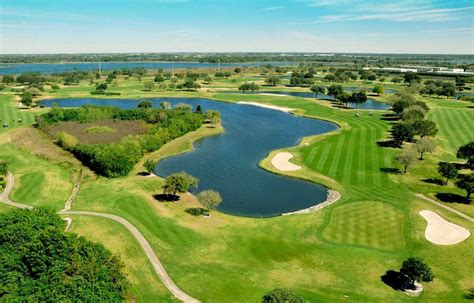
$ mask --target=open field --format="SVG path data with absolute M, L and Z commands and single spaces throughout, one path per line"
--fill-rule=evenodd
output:
M 199 92 L 142 92 L 143 84 L 133 79 L 119 81 L 109 90 L 121 92 L 123 97 L 178 96 L 210 97 L 227 102 L 256 102 L 297 109 L 296 113 L 337 122 L 342 128 L 333 133 L 306 139 L 301 145 L 286 149 L 296 156 L 291 161 L 303 167 L 301 171 L 291 172 L 293 176 L 317 181 L 335 188 L 342 193 L 342 199 L 329 207 L 311 214 L 261 219 L 235 217 L 215 212 L 211 219 L 189 216 L 184 210 L 198 205 L 194 197 L 185 194 L 178 203 L 158 203 L 152 196 L 160 191 L 161 179 L 144 177 L 134 174 L 118 179 L 88 178 L 83 184 L 72 209 L 106 212 L 124 217 L 140 230 L 160 257 L 173 280 L 185 291 L 204 302 L 259 302 L 263 293 L 275 287 L 288 287 L 297 290 L 309 302 L 465 302 L 462 295 L 474 285 L 472 253 L 474 246 L 473 237 L 455 246 L 435 246 L 424 238 L 426 222 L 418 213 L 422 209 L 434 210 L 448 220 L 472 231 L 474 225 L 453 214 L 414 197 L 414 193 L 424 193 L 432 197 L 439 191 L 461 192 L 452 185 L 441 187 L 421 181 L 436 176 L 434 165 L 438 160 L 453 160 L 456 147 L 474 139 L 474 133 L 464 128 L 474 116 L 466 103 L 434 98 L 424 98 L 431 107 L 430 117 L 438 123 L 440 148 L 423 161 L 419 161 L 408 175 L 395 175 L 388 172 L 397 165 L 392 159 L 399 149 L 379 147 L 376 142 L 386 139 L 390 122 L 381 119 L 383 112 L 376 112 L 372 115 L 362 111 L 330 108 L 325 101 L 299 98 L 250 95 L 230 95 L 208 92 L 206 88 Z M 19 183 L 13 197 L 35 206 L 48 203 L 58 208 L 71 189 L 70 176 L 61 166 L 36 157 L 9 144 L 3 144 L 0 153 L 12 161 L 11 169 Z M 134 286 L 132 293 L 137 301 L 145 302 L 151 297 L 169 301 L 169 294 L 151 273 L 135 243 L 119 225 L 103 220 L 79 217 L 73 221 L 73 230 L 105 245 L 123 257 Z M 425 290 L 419 298 L 411 298 L 386 286 L 379 278 L 389 269 L 398 269 L 404 259 L 411 255 L 423 257 L 432 268 L 436 276 L 434 282 L 424 284 Z M 189 150 L 192 142 L 202 136 L 215 134 L 222 130 L 204 129 L 170 142 L 149 157 L 157 159 Z M 47 97 L 90 96 L 90 85 L 63 88 Z M 214 82 L 208 89 L 216 87 L 235 89 L 241 81 L 226 80 Z M 473 205 L 460 205 L 453 203 L 449 205 L 473 215 Z M 57 184 L 48 190 L 42 191 L 44 184 Z M 135 267 L 143 268 L 145 273 L 141 276 Z M 143 169 L 137 164 L 134 173 Z M 268 157 L 260 164 L 265 167 Z M 253 75 L 256 80 L 263 78 Z
M 103 144 L 117 142 L 124 137 L 128 135 L 135 135 L 145 133 L 147 130 L 145 123 L 141 121 L 107 120 L 87 123 L 82 123 L 71 121 L 62 122 L 46 127 L 45 131 L 55 138 L 58 132 L 65 132 L 77 138 L 80 143 L 87 144 Z

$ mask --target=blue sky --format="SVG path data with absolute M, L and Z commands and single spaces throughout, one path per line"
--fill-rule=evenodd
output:
M 474 1 L 431 1 L 419 0 L 405 1 L 289 0 L 285 1 L 247 0 L 234 1 L 230 0 L 22 0 L 0 0 L 0 53 L 148 52 L 199 51 L 251 51 L 352 52 L 417 53 L 453 53 L 474 54 Z

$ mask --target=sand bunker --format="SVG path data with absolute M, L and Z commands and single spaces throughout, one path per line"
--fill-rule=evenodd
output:
M 427 210 L 423 210 L 418 213 L 427 221 L 428 224 L 425 231 L 425 236 L 427 240 L 435 244 L 444 245 L 452 245 L 457 244 L 465 240 L 470 236 L 470 232 L 466 229 L 458 225 L 452 223 L 444 219 L 440 216 L 434 212 Z
M 272 105 L 263 104 L 254 102 L 248 102 L 240 101 L 242 102 L 237 102 L 237 104 L 243 104 L 256 106 L 265 108 L 277 110 L 285 112 L 291 112 L 293 109 L 288 108 L 284 107 L 280 107 Z
M 287 152 L 279 152 L 272 158 L 271 162 L 274 167 L 281 171 L 293 171 L 300 170 L 301 166 L 290 163 L 289 160 L 294 157 L 291 153 Z

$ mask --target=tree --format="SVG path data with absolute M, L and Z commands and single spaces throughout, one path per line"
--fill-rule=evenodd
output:
M 456 88 L 454 84 L 450 82 L 444 82 L 441 87 L 440 91 L 440 95 L 446 96 L 447 98 L 455 95 L 455 92 Z
M 170 109 L 171 108 L 171 104 L 169 102 L 163 101 L 160 104 L 160 108 L 166 110 Z
M 98 84 L 96 87 L 97 92 L 98 91 L 102 91 L 106 90 L 108 86 L 107 83 L 101 83 L 102 84 Z
M 372 91 L 375 93 L 377 93 L 379 95 L 383 95 L 384 93 L 384 87 L 381 85 L 375 85 Z
M 312 85 L 310 88 L 310 89 L 315 95 L 316 98 L 318 94 L 326 94 L 326 88 L 324 86 Z
M 300 295 L 293 291 L 289 289 L 279 288 L 277 288 L 265 294 L 262 298 L 262 303 L 304 303 L 304 300 Z
M 435 122 L 428 120 L 415 120 L 413 124 L 413 129 L 414 127 L 415 134 L 419 135 L 422 138 L 428 136 L 435 136 L 438 131 L 437 127 Z
M 21 97 L 21 101 L 25 106 L 30 107 L 32 105 L 33 101 L 33 97 L 31 93 L 29 92 L 24 92 Z
M 415 282 L 430 282 L 434 279 L 434 275 L 430 267 L 420 258 L 410 257 L 402 263 L 402 266 L 400 270 L 400 273 L 404 274 L 410 281 L 413 286 Z
M 8 85 L 9 84 L 15 81 L 15 77 L 12 75 L 4 75 L 2 78 L 2 82 Z
M 207 110 L 204 116 L 205 120 L 208 120 L 211 124 L 215 125 L 220 123 L 221 121 L 221 119 L 220 112 L 213 110 Z
M 191 79 L 187 79 L 183 85 L 181 85 L 189 91 L 199 89 L 201 86 L 193 80 Z
M 257 84 L 253 83 L 245 83 L 241 85 L 240 85 L 238 89 L 242 91 L 244 94 L 247 91 L 251 91 L 253 92 L 257 90 L 259 90 L 259 86 Z
M 213 83 L 212 82 L 212 77 L 208 76 L 207 75 L 204 79 L 204 83 L 207 84 Z
M 404 173 L 407 173 L 409 167 L 414 164 L 417 158 L 416 152 L 412 149 L 409 149 L 405 150 L 400 154 L 396 157 L 396 161 L 400 163 L 404 168 Z
M 417 74 L 412 72 L 409 72 L 404 75 L 404 82 L 410 84 L 410 85 L 414 83 L 419 83 L 421 81 L 421 77 Z
M 152 174 L 157 163 L 151 159 L 147 159 L 144 163 L 144 165 L 143 165 L 146 170 L 149 174 Z
M 438 165 L 438 171 L 442 177 L 446 178 L 444 185 L 447 185 L 449 180 L 457 177 L 458 173 L 458 171 L 455 164 L 454 163 L 444 162 L 439 162 Z
M 0 298 L 8 302 L 123 302 L 127 294 L 128 284 L 124 270 L 124 265 L 118 256 L 114 255 L 101 244 L 92 242 L 71 232 L 65 232 L 65 221 L 59 216 L 51 211 L 40 209 L 31 210 L 19 209 L 0 214 L 0 283 L 1 287 Z
M 404 142 L 412 142 L 415 135 L 415 131 L 412 124 L 408 123 L 399 123 L 394 125 L 390 131 L 394 141 L 399 147 Z
M 342 85 L 336 85 L 334 84 L 330 86 L 329 87 L 327 91 L 328 95 L 332 96 L 337 99 L 339 99 L 338 97 L 342 95 L 344 93 L 344 89 Z
M 8 162 L 4 160 L 0 160 L 0 175 L 6 175 L 8 171 Z
M 144 84 L 144 86 L 145 90 L 150 91 L 155 87 L 155 83 L 152 81 L 146 81 Z
M 359 104 L 361 104 L 367 101 L 367 96 L 365 91 L 354 91 L 347 100 L 348 101 L 351 103 L 355 103 L 357 108 L 358 103 Z
M 278 77 L 274 75 L 272 75 L 268 76 L 265 80 L 265 84 L 266 83 L 269 85 L 274 86 L 281 83 L 281 79 Z
M 161 83 L 165 81 L 165 79 L 161 74 L 157 74 L 154 78 L 154 82 Z
M 145 101 L 141 101 L 137 106 L 139 108 L 152 108 L 152 102 L 148 100 L 143 100 Z
M 428 137 L 422 137 L 421 139 L 416 142 L 415 147 L 418 152 L 419 154 L 420 152 L 420 160 L 423 160 L 423 157 L 424 153 L 430 153 L 434 151 L 436 147 L 435 142 Z
M 190 188 L 198 185 L 198 179 L 184 172 L 181 172 L 170 175 L 166 178 L 164 183 L 162 187 L 165 194 L 174 196 L 178 193 L 183 193 L 189 191 Z
M 459 148 L 456 155 L 458 159 L 467 159 L 467 165 L 472 168 L 474 168 L 474 141 L 473 141 L 459 147 Z
M 206 190 L 201 192 L 200 192 L 197 197 L 198 201 L 209 211 L 209 210 L 217 208 L 217 207 L 222 201 L 222 199 L 220 195 L 217 191 L 211 190 Z
M 466 199 L 468 199 L 469 200 L 471 195 L 474 190 L 474 173 L 469 173 L 471 174 L 459 174 L 457 179 L 455 183 L 457 187 L 461 189 L 466 191 Z

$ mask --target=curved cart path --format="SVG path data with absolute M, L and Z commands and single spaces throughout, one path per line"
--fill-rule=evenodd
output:
M 83 215 L 99 217 L 110 219 L 122 224 L 125 228 L 129 230 L 141 246 L 160 279 L 169 291 L 179 300 L 186 303 L 199 303 L 200 301 L 190 296 L 178 287 L 172 280 L 167 273 L 165 269 L 148 242 L 136 227 L 128 221 L 121 217 L 111 214 L 88 211 L 67 211 L 63 210 L 57 213 L 63 215 Z M 14 207 L 20 208 L 33 209 L 31 206 L 11 201 L 9 196 L 14 186 L 15 182 L 13 175 L 8 171 L 7 178 L 7 186 L 0 196 L 1 202 Z M 73 190 L 73 194 L 77 194 L 77 190 Z M 75 183 L 74 188 L 79 187 Z

